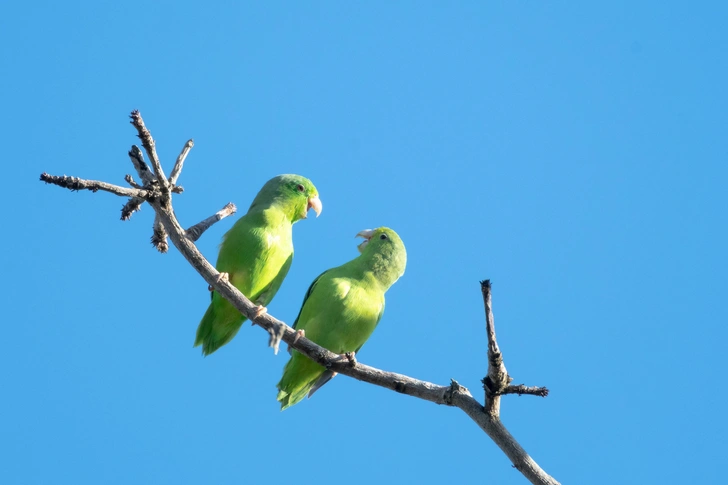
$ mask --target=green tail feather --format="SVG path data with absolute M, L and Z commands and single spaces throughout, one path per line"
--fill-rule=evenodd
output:
M 283 376 L 277 386 L 279 390 L 277 399 L 281 404 L 282 411 L 296 404 L 305 398 L 309 391 L 317 381 L 320 376 L 325 372 L 325 368 L 314 362 L 294 350 L 293 355 L 284 368 Z
M 228 302 L 223 300 L 222 304 L 214 302 L 210 304 L 198 327 L 195 340 L 194 347 L 202 345 L 202 353 L 206 356 L 214 352 L 224 345 L 231 341 L 240 329 L 243 323 L 246 319 Z

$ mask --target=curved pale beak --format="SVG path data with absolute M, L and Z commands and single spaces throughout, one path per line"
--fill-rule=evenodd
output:
M 357 246 L 358 249 L 360 253 L 363 252 L 364 249 L 370 240 L 373 235 L 375 231 L 372 229 L 361 230 L 355 237 L 361 237 L 365 239 L 362 243 Z
M 308 199 L 307 210 L 312 209 L 316 212 L 316 217 L 318 217 L 322 211 L 322 203 L 319 198 L 318 196 L 313 196 Z

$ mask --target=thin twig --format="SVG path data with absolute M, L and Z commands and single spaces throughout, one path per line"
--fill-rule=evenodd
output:
M 191 227 L 185 231 L 186 236 L 192 241 L 197 241 L 206 230 L 218 221 L 235 213 L 237 209 L 235 205 L 231 202 L 223 207 L 220 211 Z
M 181 172 L 186 158 L 189 152 L 194 145 L 194 141 L 190 138 L 185 144 L 180 154 L 177 159 L 170 175 L 169 180 L 170 184 L 175 185 L 179 176 Z
M 519 385 L 511 385 L 507 386 L 504 390 L 499 393 L 502 395 L 510 394 L 527 395 L 533 395 L 543 397 L 548 397 L 549 391 L 546 387 L 528 386 L 521 384 Z
M 44 172 L 40 176 L 40 180 L 44 182 L 66 188 L 72 191 L 89 190 L 93 192 L 100 190 L 112 193 L 120 196 L 131 197 L 138 197 L 143 198 L 147 196 L 148 192 L 144 190 L 123 187 L 108 183 L 94 180 L 88 180 L 70 176 L 55 176 Z
M 130 174 L 126 174 L 125 176 L 125 180 L 128 184 L 134 188 L 140 189 L 144 188 L 134 180 L 132 175 Z
M 134 212 L 141 210 L 141 206 L 145 200 L 137 197 L 131 197 L 128 201 L 121 209 L 121 220 L 125 221 L 129 220 Z
M 161 222 L 159 217 L 156 213 L 155 218 L 153 226 L 153 234 L 151 238 L 151 244 L 161 253 L 165 253 L 169 250 L 168 236 L 167 232 Z
M 130 116 L 131 123 L 136 129 L 143 146 L 150 160 L 154 173 L 163 193 L 166 193 L 169 189 L 169 182 L 165 176 L 158 156 L 156 152 L 155 142 L 150 132 L 146 127 L 142 118 L 138 110 L 133 110 Z
M 150 171 L 148 166 L 144 160 L 143 154 L 137 145 L 133 145 L 128 153 L 128 155 L 133 165 L 140 177 L 144 185 L 152 185 L 155 181 L 154 174 Z
M 485 408 L 487 413 L 495 417 L 499 416 L 500 406 L 500 393 L 511 381 L 507 373 L 499 347 L 496 338 L 491 298 L 491 285 L 490 280 L 485 280 L 480 282 L 485 309 L 486 329 L 488 348 L 488 368 L 487 375 L 483 380 L 485 392 Z
M 144 160 L 141 150 L 134 144 L 128 153 L 128 155 L 134 167 L 141 179 L 142 183 L 150 187 L 154 186 L 154 177 Z M 121 220 L 126 221 L 130 219 L 134 212 L 141 210 L 144 199 L 139 197 L 133 197 L 121 208 Z M 143 187 L 135 181 L 130 173 L 125 176 L 125 181 L 135 188 L 141 189 Z

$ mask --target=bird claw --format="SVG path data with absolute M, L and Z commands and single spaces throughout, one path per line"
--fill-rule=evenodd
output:
M 262 315 L 267 313 L 267 308 L 263 306 L 259 305 L 255 307 L 255 310 L 254 319 L 259 317 Z
M 229 273 L 223 272 L 222 272 L 218 274 L 216 281 L 218 283 L 225 282 L 229 282 Z M 208 291 L 213 291 L 214 289 L 212 285 L 208 285 Z
M 257 305 L 254 309 L 254 313 L 252 318 L 251 319 L 251 325 L 254 326 L 257 324 L 253 321 L 262 315 L 267 313 L 267 308 L 263 306 L 259 305 Z
M 347 352 L 342 355 L 342 357 L 345 357 L 348 361 L 351 367 L 355 367 L 357 363 L 357 361 L 355 357 L 356 353 L 357 352 Z
M 295 344 L 301 337 L 305 337 L 305 330 L 303 329 L 299 329 L 298 331 L 297 329 L 295 336 L 294 336 L 292 344 Z M 291 353 L 291 345 L 288 345 L 288 346 L 287 350 L 290 355 Z

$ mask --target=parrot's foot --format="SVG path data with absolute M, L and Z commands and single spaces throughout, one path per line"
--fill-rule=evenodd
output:
M 217 280 L 215 280 L 219 283 L 224 281 L 225 282 L 229 282 L 229 274 L 225 272 L 218 273 Z M 208 288 L 209 291 L 213 291 L 214 289 L 212 285 L 209 285 Z
M 254 312 L 253 316 L 251 320 L 251 324 L 252 326 L 256 325 L 254 319 L 256 319 L 262 315 L 267 313 L 267 308 L 263 306 L 259 305 L 257 305 L 254 310 Z
M 295 344 L 301 337 L 305 337 L 305 331 L 304 329 L 301 329 L 297 330 L 292 343 Z M 289 345 L 287 349 L 288 353 L 291 354 L 291 346 Z
M 341 355 L 344 357 L 348 360 L 351 367 L 355 367 L 357 363 L 357 361 L 355 357 L 356 353 L 354 352 L 348 352 Z

